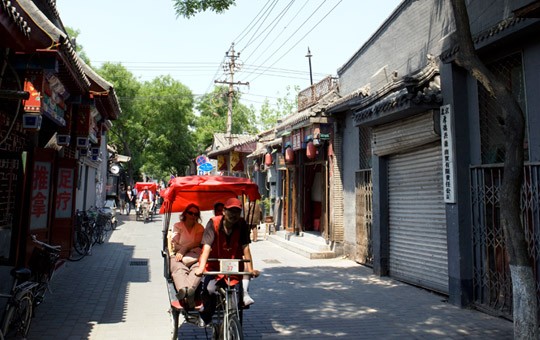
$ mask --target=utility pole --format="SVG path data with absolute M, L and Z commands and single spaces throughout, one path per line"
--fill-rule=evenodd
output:
M 215 80 L 214 82 L 217 84 L 228 84 L 229 88 L 228 95 L 228 106 L 227 125 L 227 129 L 226 134 L 230 142 L 231 141 L 232 121 L 233 100 L 234 94 L 234 90 L 233 85 L 249 85 L 249 82 L 239 82 L 241 81 L 234 82 L 234 73 L 239 70 L 241 66 L 236 62 L 241 53 L 235 53 L 234 48 L 234 43 L 232 43 L 230 49 L 226 53 L 226 57 L 230 59 L 224 67 L 224 71 L 229 74 L 229 80 L 225 80 L 221 81 Z
M 312 55 L 309 48 L 308 46 L 308 52 L 306 56 L 308 58 L 309 64 L 310 80 L 310 85 L 314 85 L 313 84 L 312 69 L 311 60 Z

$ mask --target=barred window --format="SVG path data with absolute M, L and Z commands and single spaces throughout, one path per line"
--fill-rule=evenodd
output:
M 500 124 L 502 116 L 502 112 L 500 107 L 483 86 L 479 82 L 479 103 L 480 125 L 482 163 L 487 164 L 500 163 L 504 162 L 505 157 L 504 152 L 504 135 Z M 525 115 L 526 115 L 526 100 L 524 90 L 524 83 L 522 59 L 521 53 L 516 53 L 499 60 L 488 65 L 491 71 L 505 83 L 507 88 L 513 93 Z M 528 149 L 528 135 L 526 127 L 524 141 L 525 161 L 529 160 Z
M 371 149 L 372 134 L 371 129 L 366 127 L 359 127 L 359 169 L 371 169 L 372 165 L 372 147 Z

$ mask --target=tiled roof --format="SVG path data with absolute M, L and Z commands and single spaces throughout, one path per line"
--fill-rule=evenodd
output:
M 81 91 L 85 91 L 89 89 L 90 83 L 82 69 L 79 58 L 68 36 L 51 22 L 39 9 L 32 0 L 18 0 L 17 2 L 21 10 L 25 12 L 35 24 L 38 27 L 51 39 L 50 46 L 42 51 L 58 51 L 60 56 L 71 75 L 74 81 Z
M 97 99 L 104 101 L 105 110 L 107 111 L 105 115 L 110 119 L 117 119 L 121 112 L 119 101 L 112 84 L 105 80 L 83 61 L 80 59 L 80 63 L 85 73 L 88 77 L 91 83 L 90 89 L 90 93 Z
M 313 117 L 319 116 L 325 114 L 328 106 L 330 106 L 333 102 L 339 98 L 338 91 L 339 90 L 335 89 L 330 92 L 324 95 L 315 105 L 311 106 L 304 110 L 299 112 L 294 113 L 284 118 L 281 123 L 276 125 L 275 129 L 278 133 L 282 131 L 287 129 L 294 128 L 294 126 L 306 121 Z
M 363 86 L 344 97 L 335 101 L 328 106 L 327 111 L 333 114 L 350 110 L 359 111 L 371 106 L 398 93 L 403 89 L 408 89 L 409 93 L 413 93 L 416 89 L 421 88 L 439 74 L 439 70 L 437 62 L 434 57 L 429 57 L 429 62 L 425 67 L 411 74 L 401 78 L 395 79 L 372 93 L 369 84 Z
M 241 134 L 231 134 L 230 138 L 224 133 L 215 133 L 214 136 L 214 140 L 212 150 L 208 153 L 208 157 L 211 157 L 231 151 L 240 146 L 245 145 L 250 143 L 254 143 L 258 140 L 258 136 Z
M 27 22 L 24 17 L 20 14 L 15 6 L 13 6 L 11 1 L 7 0 L 1 0 L 1 4 L 4 12 L 6 13 L 8 18 L 11 19 L 13 23 L 17 26 L 18 30 L 22 33 L 27 37 L 30 37 L 31 32 L 31 28 L 29 27 Z

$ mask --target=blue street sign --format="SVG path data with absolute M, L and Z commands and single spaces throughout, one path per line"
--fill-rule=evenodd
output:
M 212 164 L 210 163 L 204 163 L 199 166 L 200 171 L 201 170 L 207 172 L 211 171 L 213 168 Z

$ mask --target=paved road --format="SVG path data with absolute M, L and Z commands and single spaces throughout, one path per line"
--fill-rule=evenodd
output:
M 371 270 L 346 259 L 310 260 L 282 248 L 268 241 L 259 241 L 251 245 L 256 267 L 262 270 L 262 275 L 251 283 L 250 292 L 256 302 L 244 315 L 245 339 L 320 339 L 335 338 L 358 339 L 512 339 L 512 324 L 508 321 L 471 310 L 460 309 L 445 302 L 445 297 L 386 278 L 380 278 L 371 274 Z M 92 255 L 79 262 L 67 262 L 57 273 L 52 284 L 52 292 L 38 309 L 28 339 L 97 339 L 169 339 L 171 326 L 168 314 L 168 299 L 163 272 L 163 262 L 160 254 L 161 244 L 161 215 L 150 223 L 137 222 L 132 214 L 131 217 L 121 216 L 118 229 L 112 233 L 107 243 L 94 247 Z M 187 324 L 180 327 L 179 339 L 206 339 L 205 330 Z

